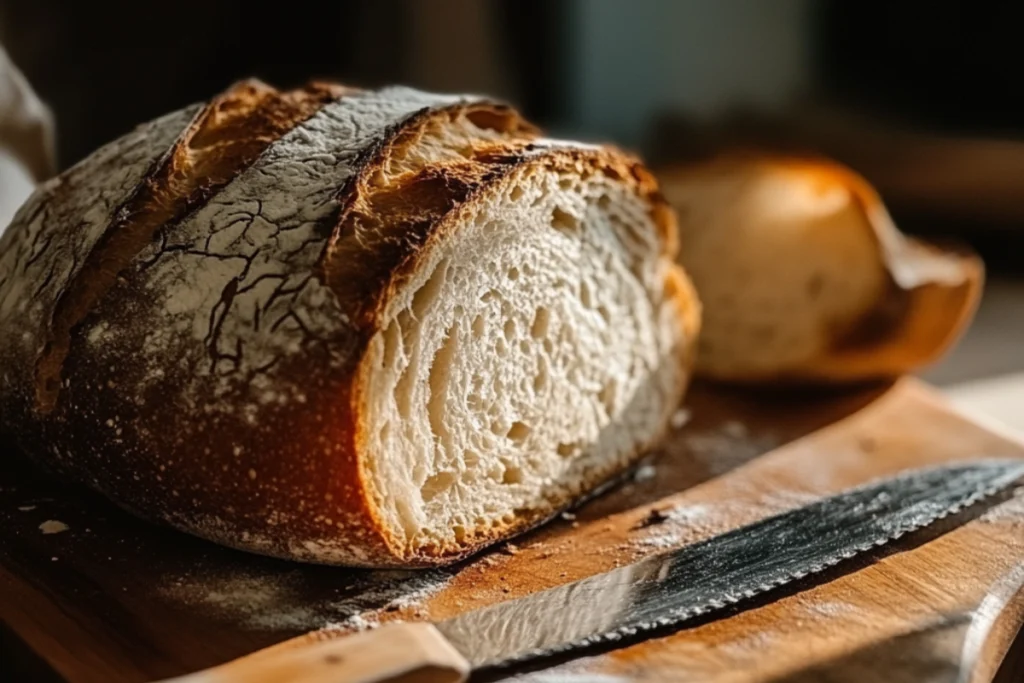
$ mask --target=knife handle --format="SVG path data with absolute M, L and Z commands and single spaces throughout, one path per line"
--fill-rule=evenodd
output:
M 462 683 L 468 679 L 470 664 L 430 623 L 392 623 L 361 633 L 285 648 L 272 648 L 270 652 L 259 652 L 216 667 L 178 678 L 166 680 L 162 683 Z

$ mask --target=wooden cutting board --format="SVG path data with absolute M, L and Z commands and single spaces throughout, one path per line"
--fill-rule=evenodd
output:
M 139 683 L 198 670 L 271 646 L 290 647 L 312 638 L 333 637 L 389 619 L 435 619 L 573 580 L 704 538 L 859 483 L 903 469 L 947 461 L 995 456 L 1024 457 L 1024 444 L 956 413 L 931 389 L 911 379 L 851 394 L 754 395 L 696 386 L 666 446 L 625 485 L 540 530 L 452 569 L 415 572 L 375 572 L 297 565 L 236 552 L 138 521 L 93 494 L 34 473 L 12 452 L 0 458 L 0 678 L 18 669 L 23 680 L 80 683 Z M 821 584 L 793 588 L 664 637 L 522 675 L 521 681 L 724 681 L 768 683 L 807 681 L 991 681 L 1024 618 L 1024 494 L 992 507 L 950 532 L 921 544 L 887 547 Z M 1024 675 L 1009 661 L 999 674 L 1001 681 Z

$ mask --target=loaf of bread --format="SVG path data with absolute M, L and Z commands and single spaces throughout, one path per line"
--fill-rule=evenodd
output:
M 983 271 L 977 258 L 944 252 L 903 235 L 894 224 L 879 197 L 867 182 L 845 167 L 829 161 L 735 153 L 657 172 L 666 197 L 678 211 L 682 249 L 678 258 L 691 277 L 705 308 L 696 370 L 699 375 L 740 383 L 826 383 L 877 380 L 913 371 L 937 359 L 953 343 L 970 320 L 979 298 Z
M 189 107 L 143 125 L 42 186 L 21 209 L 0 244 L 0 419 L 33 457 L 93 487 L 132 511 L 229 546 L 304 561 L 363 566 L 419 566 L 449 562 L 540 523 L 623 471 L 661 435 L 687 384 L 699 322 L 699 305 L 676 257 L 676 225 L 651 176 L 636 160 L 613 149 L 544 139 L 511 108 L 478 98 L 433 95 L 398 87 L 368 92 L 317 83 L 286 93 L 252 80 L 236 85 L 206 104 Z

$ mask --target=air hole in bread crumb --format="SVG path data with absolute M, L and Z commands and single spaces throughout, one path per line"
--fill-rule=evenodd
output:
M 463 543 L 468 535 L 464 526 L 459 525 L 454 527 L 453 530 L 457 543 Z
M 606 211 L 610 208 L 612 201 L 610 197 L 606 194 L 602 194 L 597 201 L 597 205 L 602 211 Z
M 498 356 L 505 356 L 507 353 L 507 346 L 505 340 L 502 338 L 498 338 L 495 343 L 495 351 Z
M 542 343 L 543 348 L 545 352 L 549 354 L 553 353 L 554 349 L 554 345 L 553 341 L 549 338 L 545 338 Z
M 450 472 L 440 472 L 429 477 L 421 488 L 421 492 L 424 502 L 428 502 L 432 500 L 449 489 L 454 483 L 456 479 L 455 475 Z
M 524 354 L 528 354 L 530 350 L 530 344 L 526 339 L 522 339 L 519 344 L 520 352 Z
M 506 435 L 508 438 L 517 443 L 521 443 L 529 436 L 531 429 L 528 425 L 521 421 L 516 421 L 510 427 Z
M 513 202 L 520 200 L 524 196 L 524 191 L 521 187 L 517 185 L 512 188 L 509 195 L 509 200 Z
M 589 309 L 593 308 L 593 300 L 590 286 L 586 280 L 580 282 L 580 298 L 581 302 L 585 308 Z
M 395 399 L 401 415 L 406 419 L 411 418 L 412 414 L 413 397 L 416 375 L 417 375 L 419 356 L 415 354 L 407 367 L 400 377 L 395 387 Z
M 414 515 L 409 501 L 400 498 L 396 500 L 396 508 L 399 514 L 399 518 L 405 532 L 410 537 L 415 535 L 418 531 L 416 527 L 412 522 Z
M 561 177 L 558 184 L 561 190 L 569 190 L 573 187 L 574 183 L 574 179 L 570 177 Z
M 550 325 L 550 310 L 545 307 L 540 307 L 535 312 L 533 321 L 531 325 L 531 336 L 536 339 L 541 339 L 547 335 Z
M 611 381 L 603 387 L 599 395 L 600 400 L 609 416 L 613 416 L 614 412 L 617 389 L 617 384 L 613 381 Z
M 445 412 L 445 402 L 449 380 L 459 345 L 458 328 L 453 325 L 448 331 L 440 349 L 435 356 L 429 372 L 429 382 L 430 396 L 428 402 L 428 414 L 432 431 L 436 437 L 447 440 L 448 434 L 447 427 L 444 422 Z
M 577 445 L 572 443 L 560 443 L 557 447 L 557 452 L 559 456 L 564 457 L 568 457 L 572 456 L 577 453 L 579 449 Z
M 485 321 L 483 315 L 478 314 L 474 319 L 471 326 L 474 339 L 479 339 L 483 336 L 485 328 Z
M 533 379 L 533 387 L 535 392 L 539 393 L 546 389 L 548 385 L 549 372 L 546 359 L 541 356 L 538 370 Z
M 607 306 L 603 305 L 598 306 L 597 310 L 600 315 L 605 322 L 606 323 L 610 323 L 611 319 L 611 315 L 609 310 Z
M 516 327 L 514 319 L 509 319 L 505 321 L 503 328 L 503 332 L 506 340 L 511 342 L 515 338 L 516 334 Z
M 559 207 L 555 207 L 552 213 L 551 223 L 554 228 L 564 232 L 574 232 L 578 230 L 580 226 L 580 222 L 575 216 Z
M 493 300 L 499 298 L 500 295 L 498 291 L 494 289 L 489 289 L 481 295 L 480 300 L 485 303 Z
M 502 483 L 509 485 L 522 483 L 523 479 L 523 473 L 520 467 L 512 465 L 506 461 L 503 461 L 505 469 L 502 479 Z
M 508 276 L 510 280 L 514 281 L 518 280 L 520 276 L 520 270 L 516 267 L 511 267 L 508 272 Z
M 442 286 L 447 278 L 449 262 L 446 258 L 438 264 L 433 272 L 425 283 L 416 292 L 413 297 L 412 306 L 412 312 L 416 319 L 421 319 L 440 294 Z
M 480 462 L 480 454 L 472 450 L 468 450 L 463 453 L 463 460 L 467 469 L 472 469 L 477 467 Z

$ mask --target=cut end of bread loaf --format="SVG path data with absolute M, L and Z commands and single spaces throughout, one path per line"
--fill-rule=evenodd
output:
M 657 439 L 686 379 L 684 329 L 694 312 L 658 257 L 656 230 L 641 199 L 594 168 L 584 173 L 541 167 L 518 171 L 484 193 L 460 217 L 462 228 L 439 236 L 389 301 L 364 363 L 365 448 L 376 457 L 365 459 L 378 510 L 398 551 L 407 557 L 451 555 L 548 517 L 624 467 Z
M 969 322 L 978 302 L 983 271 L 978 259 L 935 249 L 904 236 L 894 225 L 879 197 L 866 181 L 844 167 L 828 161 L 753 155 L 726 155 L 701 164 L 665 170 L 658 175 L 667 199 L 679 211 L 681 240 L 685 246 L 678 258 L 692 278 L 704 305 L 704 320 L 696 372 L 708 377 L 735 382 L 853 382 L 887 378 L 910 372 L 936 360 L 952 345 Z

